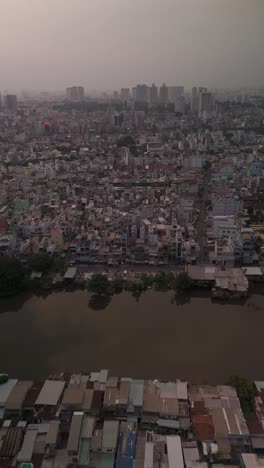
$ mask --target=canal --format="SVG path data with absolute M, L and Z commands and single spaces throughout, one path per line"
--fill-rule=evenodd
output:
M 111 300 L 99 301 L 84 291 L 56 292 L 45 297 L 33 296 L 29 297 L 21 296 L 0 301 L 0 372 L 8 372 L 10 376 L 22 378 L 43 378 L 55 371 L 89 371 L 107 367 L 112 375 L 130 376 L 140 378 L 153 378 L 168 379 L 176 377 L 199 383 L 212 383 L 225 382 L 229 376 L 237 374 L 254 379 L 264 379 L 263 359 L 264 315 L 263 295 L 257 294 L 251 295 L 246 302 L 237 304 L 213 303 L 209 297 L 191 297 L 175 301 L 172 293 L 147 292 L 137 301 L 129 292 L 114 296 Z

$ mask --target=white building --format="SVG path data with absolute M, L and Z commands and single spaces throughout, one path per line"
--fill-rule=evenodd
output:
M 183 167 L 186 169 L 201 169 L 203 164 L 203 160 L 201 156 L 199 155 L 194 155 L 183 159 Z
M 66 89 L 66 95 L 68 99 L 73 100 L 80 100 L 84 98 L 84 88 L 81 86 L 73 86 Z
M 213 205 L 213 211 L 212 209 L 213 216 L 237 216 L 239 212 L 242 208 L 242 203 L 239 199 L 230 196 L 230 197 L 217 198 L 214 202 Z

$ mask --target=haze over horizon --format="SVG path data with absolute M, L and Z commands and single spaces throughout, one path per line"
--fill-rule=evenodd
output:
M 172 85 L 223 87 L 263 86 L 264 73 L 263 34 L 264 0 L 57 0 L 1 0 L 0 35 L 0 49 L 1 65 L 0 88 L 1 92 L 26 89 L 64 90 L 67 86 L 82 85 L 87 90 L 119 89 L 123 87 L 131 87 L 138 83 L 152 83 Z

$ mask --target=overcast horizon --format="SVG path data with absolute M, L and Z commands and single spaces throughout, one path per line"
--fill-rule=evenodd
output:
M 197 85 L 219 88 L 260 87 L 264 84 L 263 26 L 264 10 L 264 0 L 44 0 L 0 0 L 0 53 L 1 61 L 0 92 L 27 90 L 63 91 L 67 86 L 81 85 L 88 91 L 118 90 L 122 87 L 133 87 L 136 83 L 178 85 L 183 85 L 187 88 Z

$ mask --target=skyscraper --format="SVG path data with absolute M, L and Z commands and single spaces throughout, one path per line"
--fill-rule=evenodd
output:
M 135 89 L 135 100 L 138 102 L 147 102 L 148 100 L 148 86 L 144 84 L 140 85 L 141 84 L 138 84 Z
M 130 92 L 129 88 L 121 88 L 120 97 L 122 101 L 128 101 L 130 96 Z
M 161 104 L 167 104 L 168 102 L 168 88 L 164 82 L 163 84 L 160 88 L 159 95 L 159 99 Z
M 157 104 L 158 102 L 158 87 L 153 83 L 149 90 L 150 98 L 150 104 L 153 105 Z
M 198 114 L 199 111 L 200 113 L 200 108 L 201 94 L 207 92 L 207 88 L 203 87 L 193 87 L 192 90 L 191 104 L 191 108 L 192 112 Z
M 177 97 L 185 95 L 184 94 L 184 86 L 169 86 L 168 89 L 168 101 L 171 103 L 175 103 Z
M 180 114 L 184 114 L 185 112 L 185 97 L 182 95 L 178 95 L 180 96 L 176 96 L 175 103 L 175 112 Z
M 66 89 L 66 95 L 68 99 L 73 100 L 80 100 L 84 98 L 84 88 L 81 86 L 74 86 Z
M 191 104 L 191 108 L 192 112 L 198 114 L 199 110 L 199 99 L 197 87 L 193 87 L 192 90 Z
M 212 112 L 213 108 L 213 97 L 211 93 L 207 92 L 201 92 L 199 96 L 199 112 L 203 112 L 205 111 L 209 113 Z
M 8 94 L 4 97 L 4 101 L 5 107 L 9 110 L 16 110 L 17 106 L 17 96 L 15 95 Z

